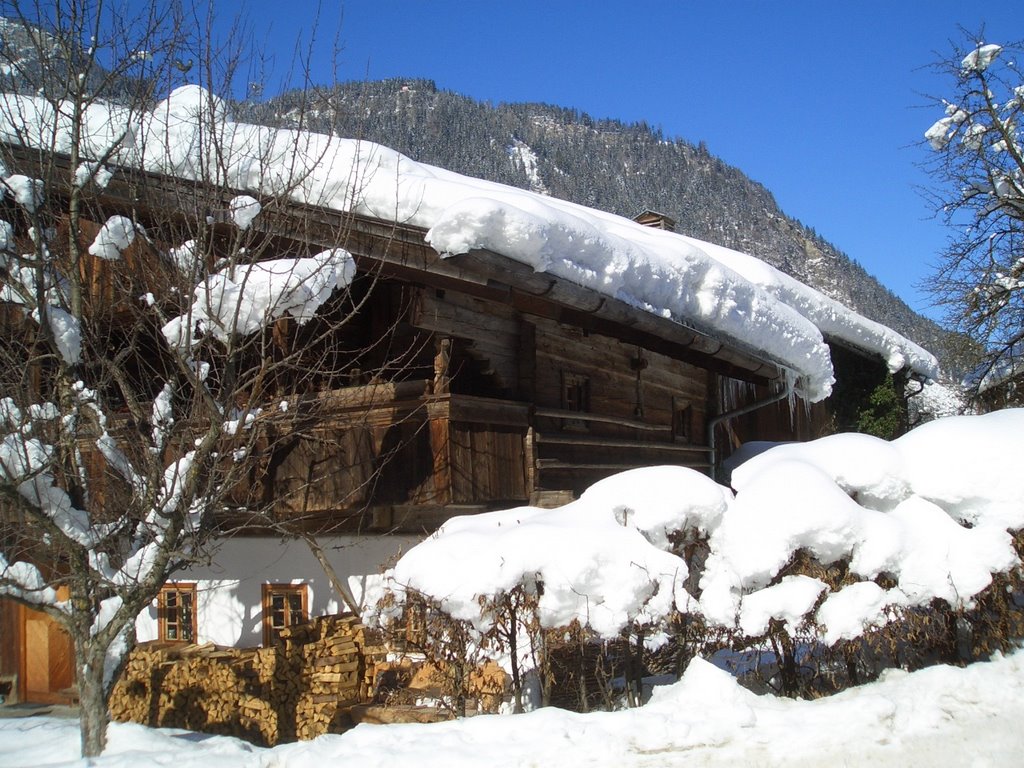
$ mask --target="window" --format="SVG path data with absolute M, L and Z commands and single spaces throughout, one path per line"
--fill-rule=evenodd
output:
M 191 643 L 196 642 L 196 585 L 192 583 L 175 583 L 164 586 L 158 596 L 158 612 L 159 636 L 161 640 L 176 642 Z
M 573 373 L 563 372 L 563 409 L 568 411 L 581 412 L 588 412 L 590 408 L 589 400 L 590 390 L 588 377 Z
M 684 442 L 691 442 L 694 432 L 693 428 L 694 416 L 693 406 L 687 401 L 673 398 L 673 435 L 676 440 Z
M 585 413 L 590 411 L 590 383 L 589 378 L 583 375 L 562 371 L 562 410 L 569 412 Z M 587 430 L 586 422 L 581 419 L 564 419 L 563 424 L 563 429 L 578 431 Z
M 307 588 L 305 584 L 264 584 L 262 604 L 263 614 L 263 641 L 265 646 L 270 646 L 276 641 L 283 629 L 304 623 L 308 620 L 307 597 Z

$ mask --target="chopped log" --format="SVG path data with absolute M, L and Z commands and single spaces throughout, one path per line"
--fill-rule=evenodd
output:
M 313 695 L 312 699 L 315 704 L 335 703 L 341 705 L 354 705 L 358 703 L 358 697 L 355 691 L 347 691 L 335 694 L 323 694 Z
M 348 709 L 354 723 L 386 724 L 407 723 L 433 723 L 453 719 L 450 714 L 431 707 L 408 705 L 389 707 L 374 705 L 357 705 Z

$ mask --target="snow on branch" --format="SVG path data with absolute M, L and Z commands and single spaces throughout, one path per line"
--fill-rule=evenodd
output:
M 31 604 L 56 608 L 67 605 L 58 600 L 57 591 L 52 588 L 36 566 L 26 562 L 19 562 L 9 563 L 0 552 L 0 596 L 10 596 Z
M 961 70 L 964 74 L 969 73 L 984 72 L 991 64 L 995 58 L 1002 50 L 1002 46 L 995 44 L 979 44 L 977 48 L 965 56 L 961 62 Z
M 125 216 L 116 215 L 110 217 L 99 230 L 88 250 L 90 254 L 109 261 L 121 259 L 121 253 L 131 245 L 138 233 L 144 234 L 141 227 Z
M 335 289 L 347 286 L 355 276 L 355 264 L 349 252 L 339 248 L 326 251 L 309 258 L 279 259 L 226 268 L 208 277 L 195 288 L 191 307 L 187 312 L 164 325 L 162 332 L 170 347 L 183 351 L 190 349 L 208 335 L 226 344 L 231 336 L 253 334 L 281 317 L 289 315 L 301 325 L 310 320 Z

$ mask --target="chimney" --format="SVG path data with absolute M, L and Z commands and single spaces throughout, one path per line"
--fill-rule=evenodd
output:
M 642 225 L 671 232 L 675 232 L 676 221 L 670 217 L 662 213 L 647 209 L 634 217 L 634 221 Z

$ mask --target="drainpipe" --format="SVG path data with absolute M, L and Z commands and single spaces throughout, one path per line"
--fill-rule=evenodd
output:
M 709 421 L 707 427 L 707 443 L 710 455 L 711 471 L 711 478 L 717 481 L 719 468 L 717 458 L 715 432 L 718 425 L 722 423 L 747 414 L 790 397 L 794 388 L 793 382 L 787 381 L 783 389 L 759 401 L 754 402 L 733 410 L 720 414 Z

